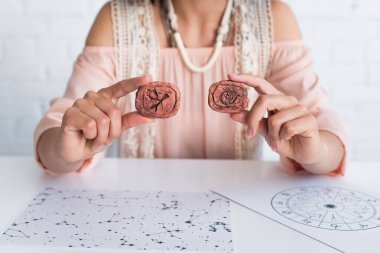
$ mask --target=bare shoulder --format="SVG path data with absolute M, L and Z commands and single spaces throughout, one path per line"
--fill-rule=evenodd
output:
M 113 33 L 112 22 L 111 3 L 107 2 L 100 10 L 91 28 L 86 41 L 86 46 L 113 46 Z
M 272 0 L 272 14 L 273 18 L 274 36 L 275 41 L 298 40 L 302 38 L 301 32 L 298 23 L 294 14 L 290 7 L 285 3 L 279 0 Z

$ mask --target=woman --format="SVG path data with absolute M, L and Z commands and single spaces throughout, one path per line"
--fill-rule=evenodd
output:
M 73 73 L 64 96 L 52 101 L 51 107 L 36 129 L 35 140 L 37 160 L 51 173 L 67 173 L 80 170 L 94 165 L 114 139 L 120 136 L 120 156 L 134 157 L 255 159 L 259 157 L 261 148 L 261 136 L 280 157 L 285 169 L 292 171 L 303 169 L 315 173 L 343 174 L 345 161 L 345 133 L 341 123 L 333 112 L 323 106 L 327 94 L 318 86 L 318 79 L 312 69 L 312 58 L 309 50 L 302 40 L 296 19 L 287 5 L 279 1 L 261 0 L 169 0 L 157 1 L 139 0 L 133 1 L 113 0 L 101 9 L 89 33 L 84 50 L 75 63 Z M 154 121 L 133 112 L 134 94 L 130 94 L 140 86 L 154 80 L 161 80 L 176 83 L 183 96 L 181 109 L 174 118 Z M 207 104 L 208 89 L 211 84 L 226 78 L 246 84 L 252 94 L 250 108 L 240 113 L 228 115 L 212 111 Z M 264 117 L 267 111 L 270 117 Z M 182 43 L 187 49 L 181 48 Z

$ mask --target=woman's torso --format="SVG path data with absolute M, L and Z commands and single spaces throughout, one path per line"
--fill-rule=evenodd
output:
M 235 157 L 234 148 L 235 123 L 230 119 L 229 114 L 215 112 L 208 105 L 208 90 L 211 84 L 227 78 L 227 73 L 232 73 L 235 69 L 234 50 L 234 46 L 228 46 L 223 48 L 221 53 L 215 65 L 209 70 L 203 73 L 196 73 L 189 70 L 184 64 L 176 48 L 161 48 L 159 62 L 158 80 L 164 80 L 176 84 L 181 92 L 181 107 L 178 113 L 172 118 L 161 120 L 156 120 L 155 153 L 155 157 L 178 158 L 220 158 L 231 159 Z M 193 64 L 201 65 L 205 63 L 212 51 L 212 48 L 195 48 L 191 49 L 186 49 Z
M 141 0 L 133 3 L 125 0 L 114 0 L 115 6 L 114 10 L 126 10 L 125 14 L 113 18 L 118 36 L 114 38 L 119 55 L 119 79 L 129 78 L 138 75 L 149 73 L 156 79 L 173 83 L 177 85 L 181 93 L 182 98 L 180 110 L 175 117 L 164 120 L 158 120 L 152 125 L 129 130 L 121 136 L 120 155 L 126 157 L 202 158 L 251 158 L 258 157 L 261 152 L 261 141 L 257 138 L 248 140 L 245 135 L 245 127 L 231 120 L 228 114 L 215 112 L 209 108 L 207 100 L 209 86 L 215 82 L 227 79 L 227 74 L 238 72 L 252 73 L 261 76 L 266 75 L 271 45 L 270 30 L 264 29 L 269 23 L 267 5 L 258 5 L 254 2 L 238 0 L 231 22 L 231 29 L 226 42 L 215 64 L 208 71 L 201 73 L 196 73 L 189 70 L 182 60 L 178 48 L 166 48 L 169 46 L 166 28 L 163 24 L 158 7 L 150 5 L 148 0 Z M 192 62 L 196 65 L 202 65 L 206 63 L 212 53 L 214 41 L 203 41 L 199 45 L 186 49 Z M 134 109 L 134 98 L 130 98 L 118 104 L 128 110 Z M 254 91 L 250 88 L 249 95 L 251 104 L 254 98 Z M 120 8 L 116 7 L 120 2 Z M 249 25 L 252 29 L 246 29 Z

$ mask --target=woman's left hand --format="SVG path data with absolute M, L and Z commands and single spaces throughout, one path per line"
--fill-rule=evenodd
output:
M 293 96 L 288 96 L 284 94 L 267 81 L 261 78 L 247 74 L 231 74 L 227 77 L 232 81 L 240 82 L 252 87 L 258 92 L 259 95 L 249 112 L 246 110 L 240 113 L 231 114 L 232 119 L 248 126 L 247 135 L 252 137 L 259 133 L 263 136 L 270 147 L 279 154 L 290 158 L 301 164 L 312 164 L 321 160 L 324 153 L 324 146 L 320 136 L 316 120 L 309 110 L 303 105 Z M 268 113 L 268 118 L 264 118 L 267 111 Z

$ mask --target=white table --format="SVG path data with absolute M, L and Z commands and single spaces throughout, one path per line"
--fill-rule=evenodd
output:
M 0 230 L 4 231 L 18 216 L 35 195 L 43 188 L 47 186 L 66 188 L 71 187 L 93 189 L 99 188 L 141 190 L 198 191 L 206 191 L 213 187 L 231 183 L 246 182 L 256 179 L 276 176 L 282 173 L 277 162 L 218 160 L 166 160 L 124 159 L 106 158 L 93 170 L 82 173 L 56 177 L 49 176 L 40 170 L 32 157 L 0 157 Z M 337 252 L 326 246 L 235 204 L 232 204 L 232 226 L 235 245 L 237 253 L 268 252 Z M 380 163 L 349 163 L 345 180 L 380 196 Z M 82 249 L 18 247 L 10 247 L 0 246 L 0 252 L 77 252 L 90 251 Z M 112 252 L 109 250 L 91 250 L 93 252 Z

